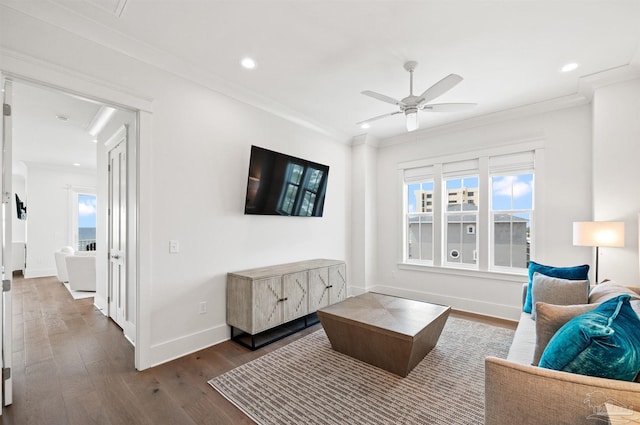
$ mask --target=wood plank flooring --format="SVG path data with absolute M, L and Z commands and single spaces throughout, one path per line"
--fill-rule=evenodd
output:
M 14 277 L 13 296 L 13 370 L 14 386 L 13 405 L 4 408 L 0 423 L 4 425 L 86 425 L 90 424 L 113 425 L 147 424 L 151 425 L 234 424 L 253 424 L 242 413 L 207 384 L 208 380 L 316 330 L 321 326 L 316 325 L 275 343 L 253 352 L 233 342 L 228 341 L 151 369 L 139 372 L 134 369 L 134 349 L 124 337 L 120 328 L 93 306 L 93 298 L 74 300 L 60 282 L 54 277 L 31 279 Z M 499 321 L 492 324 L 513 327 L 511 322 Z

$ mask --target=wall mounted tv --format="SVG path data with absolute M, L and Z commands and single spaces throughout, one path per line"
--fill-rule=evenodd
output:
M 329 166 L 320 164 L 307 160 L 280 153 L 256 146 L 251 146 L 251 152 L 245 206 L 245 214 L 321 217 L 323 213 L 325 195 L 329 170 Z

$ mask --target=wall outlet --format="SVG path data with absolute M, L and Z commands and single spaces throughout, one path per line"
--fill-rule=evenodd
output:
M 199 314 L 206 314 L 207 310 L 207 305 L 206 301 L 201 301 L 199 305 Z
M 172 253 L 178 253 L 179 251 L 179 242 L 176 240 L 170 240 L 169 248 L 169 252 Z

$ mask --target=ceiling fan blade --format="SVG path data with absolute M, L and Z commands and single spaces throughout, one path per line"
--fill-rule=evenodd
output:
M 381 115 L 356 123 L 356 125 L 361 125 L 367 123 L 383 118 L 394 115 L 402 113 L 401 111 L 397 111 L 395 112 L 389 113 Z
M 382 94 L 367 90 L 367 91 L 360 92 L 365 95 L 387 103 L 400 106 L 401 105 L 403 105 L 401 101 Z
M 473 108 L 478 105 L 475 103 L 441 103 L 439 104 L 430 104 L 422 106 L 422 110 L 433 112 L 453 112 L 464 111 L 469 110 Z
M 423 92 L 420 96 L 421 100 L 418 104 L 423 104 L 428 102 L 440 96 L 451 89 L 463 80 L 463 78 L 456 74 L 450 74 L 439 81 Z

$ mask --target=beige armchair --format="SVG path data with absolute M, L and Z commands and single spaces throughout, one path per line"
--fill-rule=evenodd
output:
M 69 289 L 76 291 L 96 291 L 96 262 L 95 251 L 91 252 L 78 252 L 74 255 L 65 256 L 66 266 L 68 274 Z

